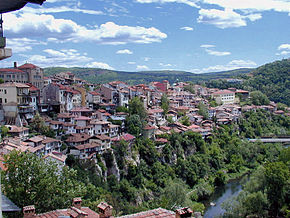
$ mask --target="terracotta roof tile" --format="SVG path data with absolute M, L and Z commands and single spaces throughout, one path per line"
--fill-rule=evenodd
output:
M 25 64 L 18 67 L 20 69 L 31 69 L 38 68 L 36 65 L 28 63 Z
M 122 216 L 118 218 L 145 218 L 149 217 L 154 218 L 175 218 L 175 212 L 171 211 L 161 208 L 157 208 L 157 209 L 146 211 L 134 214 Z

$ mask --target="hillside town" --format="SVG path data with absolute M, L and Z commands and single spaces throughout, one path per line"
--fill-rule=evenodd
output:
M 76 78 L 71 72 L 64 72 L 48 77 L 44 77 L 42 69 L 32 64 L 27 63 L 18 67 L 15 62 L 14 68 L 0 69 L 0 78 L 5 82 L 0 85 L 0 101 L 1 105 L 0 122 L 8 128 L 8 136 L 2 141 L 1 153 L 5 154 L 14 149 L 26 152 L 31 152 L 54 160 L 64 165 L 67 154 L 71 154 L 80 159 L 94 159 L 98 153 L 102 153 L 116 143 L 122 140 L 129 141 L 134 141 L 135 137 L 127 132 L 125 124 L 126 118 L 129 114 L 125 112 L 118 112 L 118 108 L 127 108 L 130 100 L 136 97 L 140 98 L 147 112 L 146 124 L 142 132 L 143 136 L 154 140 L 160 144 L 164 144 L 168 141 L 161 136 L 172 131 L 180 133 L 191 131 L 200 133 L 204 139 L 211 135 L 212 130 L 220 125 L 225 125 L 238 121 L 243 112 L 252 110 L 261 109 L 277 114 L 284 114 L 284 111 L 277 110 L 277 105 L 272 101 L 270 105 L 254 106 L 239 106 L 240 97 L 245 99 L 249 97 L 249 91 L 232 89 L 222 90 L 206 88 L 199 85 L 193 85 L 194 89 L 191 93 L 185 89 L 190 85 L 184 82 L 169 84 L 166 80 L 162 82 L 154 82 L 147 84 L 129 85 L 121 81 L 116 81 L 104 84 L 91 84 L 86 81 Z M 44 122 L 55 134 L 55 139 L 44 135 L 30 135 L 29 126 L 34 120 L 36 114 L 40 115 Z M 168 99 L 168 111 L 164 112 L 161 106 L 162 95 L 166 95 Z M 203 105 L 207 114 L 200 114 L 200 105 Z M 189 124 L 185 125 L 181 122 L 186 115 Z M 214 100 L 217 106 L 210 106 L 210 100 Z M 70 153 L 66 153 L 67 149 L 63 150 L 64 146 L 70 148 Z
M 175 132 L 181 134 L 188 132 L 194 132 L 200 134 L 204 140 L 211 136 L 214 130 L 223 125 L 227 125 L 238 122 L 244 112 L 261 109 L 272 113 L 286 116 L 290 115 L 289 111 L 278 110 L 275 102 L 262 106 L 248 105 L 242 106 L 238 103 L 250 97 L 248 91 L 232 88 L 221 90 L 183 82 L 178 82 L 171 84 L 165 80 L 161 82 L 153 82 L 145 84 L 130 85 L 121 81 L 115 81 L 104 84 L 93 84 L 75 77 L 72 72 L 62 72 L 45 78 L 42 68 L 29 63 L 19 66 L 15 62 L 13 68 L 0 69 L 0 79 L 4 80 L 0 85 L 0 100 L 1 106 L 0 111 L 1 133 L 3 137 L 0 147 L 0 158 L 14 150 L 33 153 L 40 157 L 56 163 L 60 169 L 65 166 L 67 157 L 72 156 L 77 159 L 84 160 L 89 160 L 97 163 L 97 156 L 111 150 L 113 146 L 117 146 L 123 141 L 132 144 L 140 136 L 153 140 L 159 148 L 171 142 L 164 136 Z M 141 101 L 146 112 L 144 125 L 137 135 L 128 130 L 129 104 L 136 98 Z M 93 212 L 89 209 L 81 209 L 81 199 L 77 198 L 73 202 L 73 207 L 61 213 L 51 212 L 64 216 L 71 213 L 81 214 L 81 217 L 108 217 L 112 215 L 88 215 Z M 35 216 L 35 207 L 24 207 L 24 217 L 49 217 L 44 215 Z M 179 217 L 173 212 L 160 208 L 151 213 L 165 213 L 170 217 Z M 102 206 L 110 211 L 112 206 L 99 204 L 102 212 Z M 188 207 L 186 213 L 194 213 Z M 5 164 L 0 167 L 5 171 Z M 140 216 L 127 216 L 130 217 L 142 217 Z

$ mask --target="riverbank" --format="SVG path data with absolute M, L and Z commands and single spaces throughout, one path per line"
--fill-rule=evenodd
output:
M 233 197 L 237 196 L 242 190 L 242 186 L 248 181 L 249 175 L 250 174 L 246 173 L 239 177 L 238 178 L 229 180 L 228 183 L 223 186 L 220 186 L 215 189 L 215 191 L 208 200 L 204 203 L 206 207 L 206 209 L 204 213 L 204 217 L 207 218 L 212 218 L 216 216 L 221 216 L 226 211 L 222 208 L 222 204 Z

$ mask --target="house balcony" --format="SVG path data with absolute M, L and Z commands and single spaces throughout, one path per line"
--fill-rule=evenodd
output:
M 18 110 L 19 113 L 33 113 L 34 111 L 33 106 L 29 105 L 19 105 Z

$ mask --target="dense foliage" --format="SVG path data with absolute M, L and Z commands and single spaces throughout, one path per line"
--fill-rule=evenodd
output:
M 264 65 L 260 67 L 253 71 L 253 76 L 248 79 L 244 85 L 251 87 L 255 90 L 259 90 L 267 96 L 271 101 L 284 103 L 290 106 L 290 97 L 289 99 L 290 93 L 290 59 L 283 59 L 285 60 L 278 61 Z
M 7 167 L 7 170 L 2 172 L 2 179 L 3 191 L 14 203 L 20 207 L 31 205 L 35 205 L 38 212 L 43 212 L 59 208 L 62 208 L 70 206 L 73 198 L 77 196 L 83 196 L 87 192 L 87 188 L 77 180 L 76 171 L 67 167 L 60 169 L 55 163 L 42 159 L 31 153 L 21 153 L 13 150 L 10 154 L 5 156 L 5 163 Z
M 290 159 L 290 148 L 286 148 L 280 156 L 280 159 L 276 158 L 275 162 L 269 162 L 263 166 L 259 167 L 252 175 L 250 179 L 246 184 L 243 189 L 243 190 L 236 198 L 232 199 L 224 205 L 226 209 L 225 217 L 239 217 L 237 216 L 245 217 L 249 216 L 254 217 L 288 217 L 290 210 L 290 200 L 289 196 L 290 192 L 290 167 L 289 163 Z

